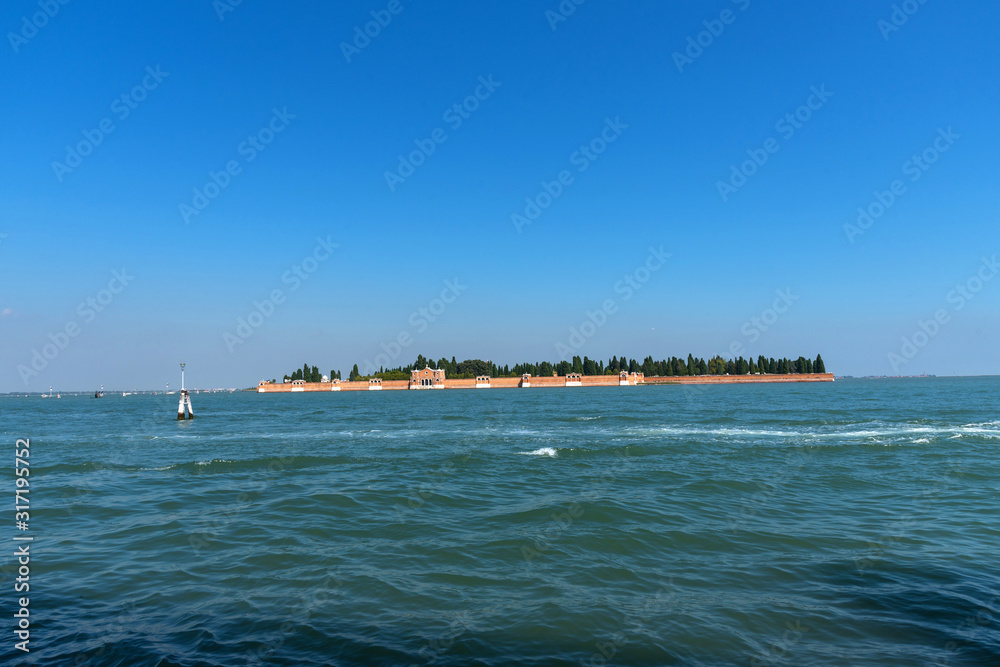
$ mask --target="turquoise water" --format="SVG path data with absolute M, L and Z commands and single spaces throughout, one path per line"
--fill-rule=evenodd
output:
M 860 381 L 794 385 L 652 387 L 273 395 L 194 394 L 195 421 L 176 423 L 176 396 L 41 399 L 0 397 L 0 427 L 12 451 L 16 437 L 31 437 L 32 653 L 14 652 L 11 632 L 0 649 L 0 660 L 43 665 L 513 665 L 1000 665 L 1000 378 Z M 4 609 L 14 610 L 12 546 L 2 552 Z M 3 486 L 13 496 L 10 468 Z

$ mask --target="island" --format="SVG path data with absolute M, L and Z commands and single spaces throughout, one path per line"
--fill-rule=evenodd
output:
M 491 362 L 479 360 L 448 361 L 446 357 L 435 363 L 419 355 L 414 364 L 364 375 L 354 366 L 347 381 L 342 380 L 339 371 L 331 371 L 330 376 L 320 375 L 318 367 L 306 365 L 283 378 L 282 382 L 262 379 L 257 386 L 257 393 L 275 393 L 408 390 L 629 386 L 673 384 L 718 384 L 816 382 L 834 382 L 834 373 L 827 373 L 821 355 L 814 361 L 801 356 L 797 359 L 767 359 L 762 356 L 755 360 L 712 358 L 709 362 L 689 355 L 687 361 L 674 357 L 656 362 L 649 356 L 642 362 L 612 357 L 608 363 L 578 357 L 553 364 L 546 362 L 499 367 Z

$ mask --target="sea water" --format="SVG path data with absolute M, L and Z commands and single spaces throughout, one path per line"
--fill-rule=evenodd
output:
M 192 394 L 195 420 L 176 422 L 176 396 L 0 397 L 0 430 L 7 441 L 8 540 L 16 535 L 13 504 L 15 439 L 30 438 L 30 594 L 15 593 L 15 541 L 1 551 L 3 608 L 13 614 L 19 597 L 30 595 L 31 653 L 18 651 L 10 615 L 0 648 L 0 661 L 44 665 L 770 665 L 1000 665 L 1000 378 L 925 378 L 800 384 L 278 394 Z

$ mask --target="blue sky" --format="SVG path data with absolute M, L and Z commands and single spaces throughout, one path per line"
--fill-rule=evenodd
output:
M 996 169 L 1000 6 L 977 1 L 911 3 L 893 18 L 893 2 L 809 5 L 787 2 L 583 3 L 562 17 L 559 3 L 303 2 L 290 6 L 247 0 L 224 12 L 222 3 L 16 2 L 0 10 L 4 131 L 0 142 L 0 391 L 175 386 L 178 361 L 185 360 L 193 387 L 246 386 L 310 363 L 346 371 L 367 360 L 406 364 L 418 355 L 488 358 L 501 363 L 558 358 L 557 345 L 594 358 L 733 355 L 816 356 L 839 374 L 1000 374 L 1000 281 L 990 260 L 999 252 L 1000 172 Z M 866 229 L 844 230 L 897 182 L 898 195 Z M 614 312 L 580 337 L 570 333 L 610 300 Z M 515 224 L 528 199 L 546 205 L 530 224 Z M 647 273 L 652 248 L 671 256 Z M 413 174 L 399 165 L 422 145 Z M 927 151 L 934 163 L 915 168 L 910 159 Z M 733 165 L 753 175 L 730 182 Z M 797 128 L 778 122 L 798 112 Z M 720 195 L 720 181 L 740 186 Z M 411 341 L 397 352 L 391 340 Z

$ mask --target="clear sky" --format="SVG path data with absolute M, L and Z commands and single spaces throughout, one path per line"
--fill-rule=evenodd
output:
M 999 5 L 978 0 L 911 0 L 894 15 L 893 2 L 807 3 L 786 1 L 457 3 L 426 0 L 273 3 L 261 0 L 154 3 L 11 0 L 0 11 L 4 128 L 0 145 L 0 392 L 177 386 L 180 360 L 193 387 L 241 387 L 312 364 L 345 372 L 383 352 L 394 366 L 424 356 L 492 359 L 500 364 L 558 359 L 566 349 L 594 358 L 734 355 L 822 356 L 837 374 L 1000 374 L 1000 280 L 992 260 L 1000 252 Z

